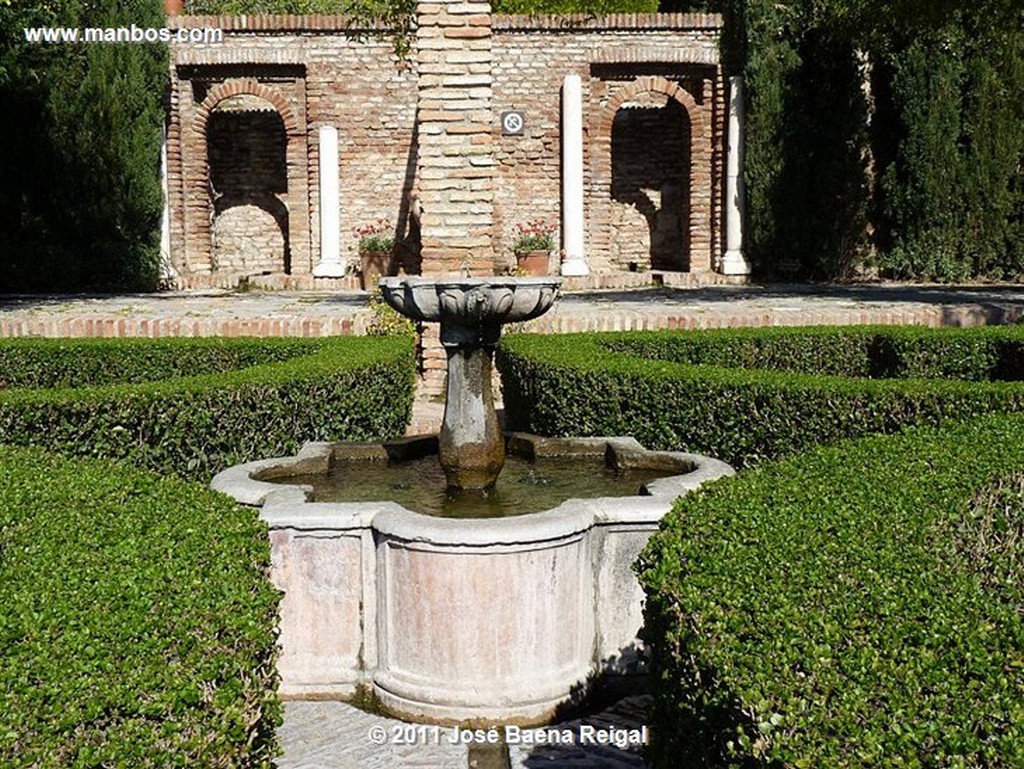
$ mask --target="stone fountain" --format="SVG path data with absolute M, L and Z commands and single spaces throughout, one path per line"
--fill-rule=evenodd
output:
M 677 497 L 733 470 L 723 462 L 689 453 L 648 451 L 632 438 L 544 438 L 519 434 L 503 436 L 495 413 L 491 385 L 493 353 L 504 324 L 537 318 L 553 305 L 560 281 L 553 278 L 405 278 L 382 279 L 384 297 L 395 310 L 422 322 L 439 322 L 448 360 L 447 402 L 441 434 L 375 444 L 309 443 L 296 456 L 246 463 L 221 472 L 211 484 L 243 503 L 258 506 L 270 532 L 273 582 L 284 592 L 281 609 L 280 691 L 285 698 L 346 698 L 368 690 L 386 710 L 406 718 L 444 723 L 542 723 L 600 676 L 629 677 L 644 670 L 642 644 L 636 637 L 642 622 L 643 592 L 632 572 L 632 563 Z M 459 519 L 419 514 L 391 500 L 319 502 L 307 480 L 339 473 L 343 485 L 353 485 L 353 461 L 375 461 L 374 477 L 396 462 L 438 453 L 449 490 L 489 493 L 505 463 L 506 439 L 510 451 L 529 458 L 579 456 L 590 462 L 579 474 L 657 469 L 662 477 L 621 492 L 630 496 L 574 496 L 535 512 L 508 517 Z
M 492 388 L 492 373 L 494 349 L 500 339 L 501 325 L 529 320 L 544 314 L 554 303 L 561 280 L 556 278 L 465 278 L 439 279 L 411 277 L 381 279 L 384 300 L 401 314 L 420 322 L 440 322 L 440 340 L 446 351 L 448 372 L 445 413 L 439 439 L 439 458 L 450 489 L 484 490 L 493 486 L 505 463 L 505 442 L 495 410 Z

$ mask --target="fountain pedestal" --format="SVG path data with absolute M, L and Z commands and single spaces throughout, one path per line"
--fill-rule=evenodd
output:
M 439 437 L 439 457 L 449 489 L 484 489 L 493 486 L 505 463 L 505 447 L 503 435 L 495 409 L 492 388 L 493 346 L 472 348 L 448 347 L 446 351 L 448 359 L 447 396 L 444 418 Z
M 400 313 L 415 320 L 441 323 L 441 341 L 447 352 L 448 376 L 445 413 L 439 440 L 439 457 L 449 489 L 482 490 L 493 486 L 504 464 L 504 438 L 495 412 L 492 385 L 493 355 L 503 324 L 528 320 L 540 316 L 552 307 L 561 279 L 547 277 L 439 278 L 405 277 L 380 280 L 384 299 Z

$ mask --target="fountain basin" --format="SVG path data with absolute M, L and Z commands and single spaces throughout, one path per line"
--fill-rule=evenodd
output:
M 259 506 L 270 531 L 273 581 L 281 590 L 281 696 L 293 698 L 350 697 L 361 687 L 371 687 L 383 705 L 397 715 L 443 723 L 540 723 L 550 717 L 558 706 L 582 692 L 594 676 L 643 673 L 642 645 L 636 637 L 642 622 L 642 591 L 630 567 L 675 498 L 712 479 L 734 472 L 727 464 L 705 457 L 676 452 L 648 452 L 632 438 L 547 439 L 513 434 L 508 450 L 541 455 L 568 451 L 604 455 L 621 464 L 675 463 L 689 471 L 647 483 L 649 495 L 569 500 L 547 511 L 509 518 L 451 519 L 419 515 L 393 502 L 321 503 L 306 501 L 309 488 L 270 483 L 267 479 L 327 471 L 333 462 L 360 452 L 370 458 L 397 452 L 423 450 L 416 438 L 387 444 L 307 444 L 296 456 L 243 464 L 221 472 L 210 485 L 245 504 Z

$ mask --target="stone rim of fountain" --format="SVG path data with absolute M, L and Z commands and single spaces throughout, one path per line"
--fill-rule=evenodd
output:
M 308 502 L 310 486 L 290 486 L 252 478 L 327 472 L 337 451 L 355 452 L 358 458 L 387 458 L 386 445 L 415 450 L 437 439 L 426 436 L 378 444 L 308 443 L 294 456 L 259 460 L 230 468 L 215 476 L 211 486 L 245 504 L 261 507 L 261 517 L 270 529 L 273 579 L 286 595 L 281 609 L 281 695 L 287 698 L 349 698 L 366 685 L 392 715 L 441 723 L 544 723 L 596 674 L 632 677 L 644 671 L 643 647 L 636 637 L 641 620 L 642 591 L 630 567 L 639 551 L 678 496 L 734 471 L 724 462 L 689 453 L 648 451 L 632 437 L 549 439 L 512 432 L 507 439 L 517 453 L 560 456 L 567 444 L 590 456 L 611 455 L 614 462 L 671 461 L 690 471 L 647 483 L 650 496 L 572 498 L 548 510 L 505 518 L 453 519 L 422 515 L 393 502 Z M 500 628 L 510 636 L 498 643 L 491 635 Z
M 529 456 L 530 448 L 554 442 L 561 446 L 576 445 L 575 456 L 607 456 L 609 452 L 634 465 L 650 460 L 677 462 L 692 469 L 645 483 L 647 493 L 612 497 L 571 498 L 547 510 L 515 516 L 491 518 L 449 518 L 418 513 L 390 500 L 355 502 L 311 502 L 312 486 L 286 483 L 281 479 L 296 475 L 327 473 L 336 461 L 387 461 L 396 457 L 389 456 L 385 447 L 410 447 L 409 456 L 423 455 L 416 444 L 436 442 L 434 436 L 418 436 L 371 444 L 340 442 L 306 442 L 296 455 L 258 460 L 230 467 L 215 476 L 210 487 L 227 494 L 242 504 L 262 508 L 262 518 L 271 525 L 314 529 L 327 521 L 334 527 L 348 514 L 355 525 L 384 525 L 390 533 L 412 541 L 432 541 L 432 537 L 469 544 L 492 544 L 494 535 L 508 534 L 511 541 L 522 542 L 524 527 L 533 528 L 534 536 L 562 536 L 578 524 L 580 530 L 608 520 L 613 509 L 616 520 L 650 520 L 666 513 L 665 505 L 709 481 L 735 472 L 727 463 L 696 453 L 648 450 L 633 437 L 548 438 L 525 433 L 508 433 L 509 443 L 518 444 L 515 452 Z M 566 456 L 541 450 L 535 456 Z

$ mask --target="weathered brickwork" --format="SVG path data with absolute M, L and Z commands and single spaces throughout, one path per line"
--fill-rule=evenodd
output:
M 718 51 L 721 17 L 704 14 L 617 15 L 602 17 L 527 17 L 491 15 L 489 3 L 472 0 L 425 0 L 419 4 L 417 32 L 409 61 L 399 61 L 389 43 L 334 16 L 174 18 L 169 25 L 221 27 L 225 38 L 219 45 L 173 45 L 168 140 L 172 259 L 185 285 L 226 284 L 243 275 L 280 274 L 303 285 L 319 260 L 319 127 L 338 128 L 342 252 L 355 262 L 356 227 L 384 218 L 394 230 L 400 252 L 429 275 L 468 268 L 475 274 L 495 273 L 514 264 L 510 248 L 514 225 L 539 218 L 561 225 L 561 90 L 566 74 L 580 75 L 583 86 L 585 256 L 595 274 L 651 268 L 699 273 L 709 270 L 721 253 L 726 93 Z M 503 135 L 499 116 L 510 109 L 525 114 L 523 135 Z
M 726 117 L 717 42 L 722 22 L 718 16 L 698 14 L 615 15 L 601 19 L 575 18 L 495 17 L 495 110 L 516 109 L 526 113 L 525 135 L 498 137 L 499 180 L 495 201 L 496 246 L 500 259 L 511 262 L 511 238 L 516 224 L 539 217 L 558 224 L 560 220 L 560 93 L 565 74 L 577 74 L 582 78 L 584 111 L 584 160 L 586 257 L 593 272 L 627 270 L 651 264 L 651 234 L 663 242 L 666 215 L 660 215 L 663 189 L 647 204 L 622 199 L 614 193 L 615 173 L 637 174 L 629 162 L 613 168 L 613 133 L 618 110 L 636 105 L 666 109 L 670 101 L 686 112 L 676 130 L 686 133 L 688 142 L 676 147 L 674 153 L 656 158 L 675 137 L 663 134 L 647 136 L 648 153 L 627 152 L 636 163 L 669 165 L 678 170 L 679 190 L 668 190 L 687 207 L 683 234 L 671 259 L 660 253 L 658 268 L 706 271 L 721 249 L 722 238 L 713 227 L 722 204 L 721 160 Z
M 255 97 L 239 96 L 221 103 L 226 106 L 211 115 L 207 128 L 210 187 L 214 209 L 212 267 L 214 271 L 242 274 L 290 272 L 290 256 L 288 212 L 283 201 L 287 195 L 286 134 L 281 116 L 273 108 L 265 109 Z
M 433 0 L 419 3 L 415 54 L 418 73 L 419 200 L 421 207 L 423 270 L 442 273 L 468 270 L 475 274 L 489 274 L 492 270 L 492 254 L 494 174 L 492 91 L 492 39 L 490 3 L 462 0 Z
M 319 257 L 319 127 L 325 124 L 339 129 L 340 227 L 343 253 L 357 263 L 357 227 L 386 218 L 401 240 L 406 234 L 416 167 L 414 128 L 417 96 L 415 74 L 393 55 L 390 42 L 364 38 L 360 30 L 345 31 L 346 20 L 335 17 L 299 17 L 215 18 L 177 17 L 170 24 L 223 27 L 226 40 L 218 45 L 172 46 L 172 93 L 168 137 L 172 256 L 185 284 L 200 284 L 213 267 L 216 214 L 209 185 L 210 158 L 208 146 L 210 118 L 223 110 L 225 90 L 259 98 L 280 112 L 286 135 L 286 192 L 275 194 L 287 211 L 290 258 L 287 272 L 297 277 L 309 276 Z M 239 276 L 265 271 L 246 267 L 244 272 L 228 269 Z M 222 277 L 214 285 L 231 283 Z M 285 272 L 283 264 L 273 271 Z

